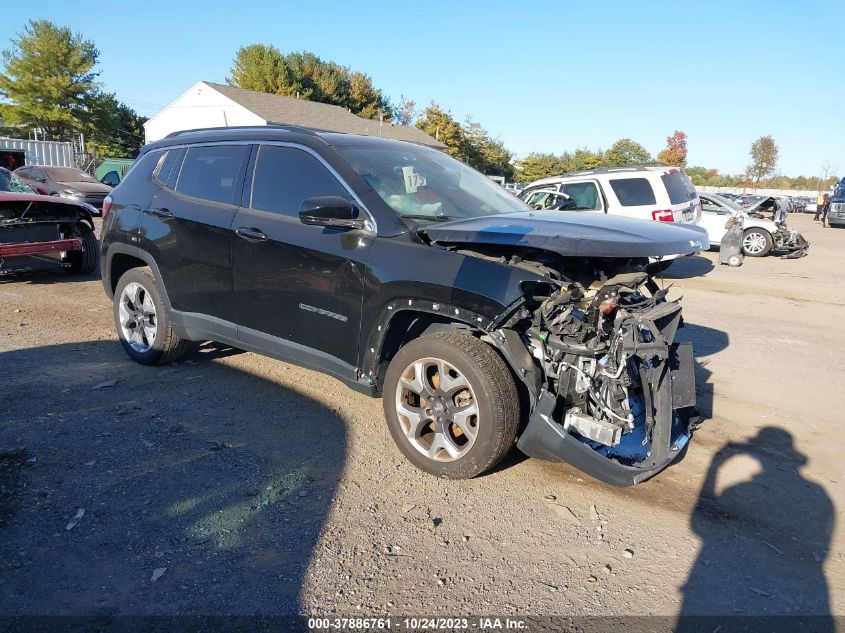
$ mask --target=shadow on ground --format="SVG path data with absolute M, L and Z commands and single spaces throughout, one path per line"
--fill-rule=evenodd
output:
M 830 614 L 829 594 L 823 566 L 828 554 L 835 518 L 834 506 L 821 486 L 804 478 L 799 469 L 807 463 L 807 458 L 795 449 L 792 436 L 787 430 L 765 426 L 754 438 L 742 443 L 728 443 L 713 457 L 691 518 L 692 528 L 702 542 L 699 554 L 683 590 L 684 597 L 679 630 L 713 630 L 721 627 L 718 619 L 702 622 L 685 616 L 722 616 L 722 625 L 738 626 L 723 616 L 757 616 L 788 615 L 817 616 L 802 623 L 792 621 L 746 622 L 754 631 L 759 624 L 768 624 L 768 630 L 834 631 L 835 627 Z
M 702 256 L 690 256 L 676 259 L 668 269 L 662 275 L 666 280 L 687 279 L 701 276 L 705 276 L 714 269 L 714 263 L 709 259 Z
M 0 353 L 0 460 L 4 460 L 0 506 L 0 615 L 91 615 L 107 617 L 120 614 L 286 615 L 299 613 L 299 591 L 345 463 L 347 430 L 336 413 L 307 397 L 219 361 L 236 350 L 214 347 L 197 348 L 176 366 L 145 367 L 127 360 L 118 343 L 95 341 Z M 83 509 L 85 513 L 74 527 L 68 522 Z M 118 383 L 92 390 L 114 378 Z

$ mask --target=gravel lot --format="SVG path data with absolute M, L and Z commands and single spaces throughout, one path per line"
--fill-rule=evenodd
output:
M 838 519 L 845 500 L 840 400 L 845 391 L 845 231 L 821 228 L 804 215 L 789 219 L 812 243 L 810 255 L 802 260 L 748 259 L 740 269 L 718 266 L 716 252 L 686 259 L 666 273 L 684 304 L 684 338 L 695 343 L 700 408 L 707 418 L 682 461 L 642 486 L 615 490 L 568 467 L 524 458 L 515 450 L 495 472 L 471 481 L 442 481 L 415 470 L 394 448 L 383 419 L 380 402 L 352 392 L 333 379 L 249 353 L 206 344 L 172 367 L 148 368 L 129 361 L 116 341 L 110 305 L 97 278 L 74 279 L 45 274 L 0 279 L 0 614 L 421 614 L 435 615 L 502 614 L 845 614 L 844 535 Z

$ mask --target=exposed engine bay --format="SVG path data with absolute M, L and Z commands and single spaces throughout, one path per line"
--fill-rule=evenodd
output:
M 675 457 L 688 438 L 690 420 L 694 415 L 695 395 L 692 344 L 674 342 L 677 329 L 682 326 L 680 302 L 666 299 L 671 287 L 663 288 L 644 271 L 647 259 L 575 259 L 541 251 L 527 251 L 518 256 L 499 256 L 499 261 L 542 274 L 551 283 L 525 284 L 525 301 L 498 329 L 512 341 L 518 336 L 537 368 L 539 387 L 529 426 L 519 443 L 526 453 L 549 458 L 548 454 L 538 454 L 530 441 L 530 430 L 536 418 L 590 450 L 595 456 L 623 469 L 619 478 L 594 472 L 580 464 L 575 464 L 599 478 L 618 484 L 634 483 L 657 472 Z M 497 257 L 492 253 L 461 249 L 459 253 L 490 259 Z

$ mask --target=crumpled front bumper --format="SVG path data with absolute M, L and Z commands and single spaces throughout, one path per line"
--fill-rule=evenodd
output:
M 773 236 L 774 240 L 773 250 L 777 253 L 782 253 L 781 257 L 789 259 L 796 259 L 805 256 L 809 249 L 809 243 L 798 230 L 790 229 L 784 225 L 780 227 L 776 234 Z
M 619 487 L 629 486 L 645 481 L 661 471 L 678 458 L 688 444 L 698 420 L 694 407 L 695 399 L 692 347 L 688 343 L 675 346 L 669 373 L 670 384 L 664 388 L 672 390 L 670 402 L 671 410 L 657 411 L 655 427 L 651 436 L 653 442 L 660 442 L 663 437 L 667 444 L 661 447 L 653 446 L 651 450 L 652 455 L 660 456 L 655 460 L 647 460 L 640 465 L 627 465 L 603 455 L 564 429 L 553 417 L 557 397 L 546 390 L 542 391 L 526 426 L 517 443 L 518 448 L 529 456 L 548 461 L 564 461 L 601 481 Z

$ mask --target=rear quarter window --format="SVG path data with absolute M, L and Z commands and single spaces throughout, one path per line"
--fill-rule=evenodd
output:
M 163 156 L 163 151 L 152 151 L 145 154 L 135 161 L 121 183 L 121 190 L 124 191 L 131 188 L 150 181 L 154 170 Z
M 666 188 L 671 204 L 681 204 L 693 200 L 697 194 L 694 185 L 685 173 L 679 171 L 675 171 L 661 176 L 661 180 Z
M 656 204 L 655 194 L 649 181 L 644 178 L 625 178 L 623 179 L 610 179 L 610 184 L 617 198 L 622 206 L 633 206 L 652 205 Z

